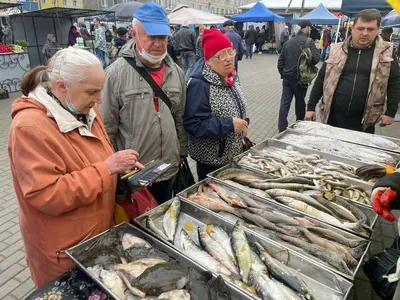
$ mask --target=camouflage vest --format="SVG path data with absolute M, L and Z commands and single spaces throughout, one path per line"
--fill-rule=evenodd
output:
M 393 44 L 382 40 L 379 35 L 376 40 L 371 70 L 369 88 L 366 101 L 366 106 L 362 122 L 365 128 L 372 125 L 375 125 L 383 113 L 387 90 L 388 82 L 389 78 L 393 52 Z M 329 58 L 326 62 L 326 70 L 323 88 L 323 98 L 320 107 L 320 115 L 322 123 L 328 123 L 333 97 L 347 59 L 349 43 L 349 38 L 345 42 L 331 45 Z

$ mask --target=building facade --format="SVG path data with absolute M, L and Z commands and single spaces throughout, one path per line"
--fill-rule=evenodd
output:
M 83 8 L 83 0 L 38 0 L 39 2 L 39 7 L 40 9 L 44 9 L 53 7 L 57 7 L 76 8 Z

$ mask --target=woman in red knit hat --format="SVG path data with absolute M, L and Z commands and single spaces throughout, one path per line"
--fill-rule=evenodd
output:
M 243 152 L 243 138 L 248 134 L 248 120 L 246 116 L 246 100 L 234 67 L 234 60 L 236 53 L 229 38 L 216 29 L 205 29 L 202 38 L 202 44 L 204 51 L 204 59 L 199 60 L 192 71 L 187 90 L 187 99 L 184 118 L 184 127 L 189 135 L 188 147 L 190 156 L 197 162 L 197 173 L 200 180 L 205 179 L 207 174 L 229 163 L 230 158 Z

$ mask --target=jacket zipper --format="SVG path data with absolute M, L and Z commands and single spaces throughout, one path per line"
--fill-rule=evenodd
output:
M 356 67 L 356 71 L 354 79 L 354 80 L 352 91 L 351 98 L 348 108 L 347 115 L 348 117 L 349 113 L 351 106 L 354 94 L 356 81 L 357 80 L 357 76 L 359 63 L 361 52 L 361 50 L 359 50 L 357 61 Z

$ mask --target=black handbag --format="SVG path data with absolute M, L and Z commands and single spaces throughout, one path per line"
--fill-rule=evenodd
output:
M 195 181 L 192 173 L 189 166 L 187 159 L 183 159 L 185 160 L 179 165 L 179 170 L 174 184 L 173 191 L 174 195 L 175 195 L 186 189 L 196 183 L 195 182 Z
M 392 300 L 394 296 L 397 286 L 397 282 L 390 283 L 387 279 L 382 277 L 393 273 L 396 271 L 396 267 L 397 261 L 400 256 L 400 238 L 396 237 L 391 247 L 384 250 L 384 251 L 373 256 L 367 261 L 363 267 L 364 272 L 369 279 L 374 290 L 376 294 L 384 300 Z

